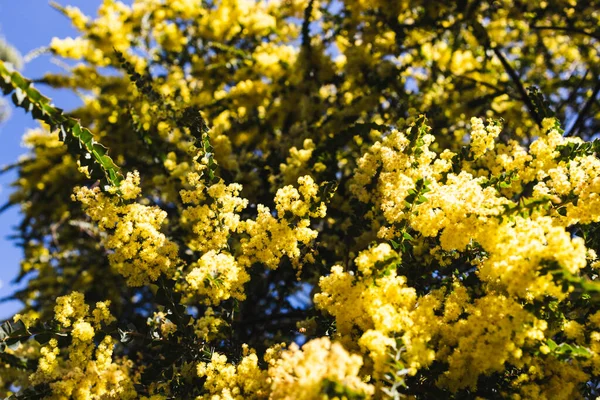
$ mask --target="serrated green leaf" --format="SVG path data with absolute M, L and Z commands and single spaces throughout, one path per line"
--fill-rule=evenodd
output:
M 0 61 L 0 86 L 5 94 L 13 93 L 13 102 L 19 107 L 31 112 L 33 117 L 46 123 L 54 129 L 60 129 L 61 140 L 66 143 L 73 137 L 79 141 L 80 147 L 68 146 L 68 151 L 78 158 L 83 158 L 91 151 L 95 162 L 104 173 L 107 182 L 117 188 L 123 178 L 119 170 L 111 159 L 106 155 L 106 151 L 93 151 L 93 135 L 88 129 L 81 127 L 78 121 L 65 115 L 62 109 L 51 106 L 49 100 L 30 85 L 32 84 L 15 71 L 11 71 L 4 62 Z

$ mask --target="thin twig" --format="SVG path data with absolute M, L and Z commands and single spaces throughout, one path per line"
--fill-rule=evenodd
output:
M 302 47 L 307 47 L 310 52 L 310 27 L 311 17 L 314 5 L 314 0 L 310 0 L 307 6 L 304 11 L 304 19 L 302 25 L 301 31 L 302 43 Z
M 576 97 L 579 91 L 579 90 L 583 85 L 590 71 L 588 68 L 585 73 L 571 93 L 568 98 L 561 102 L 556 108 L 556 113 L 560 113 L 563 107 L 568 104 L 572 103 Z M 568 80 L 570 80 L 570 76 Z M 574 70 L 573 75 L 575 72 Z
M 523 85 L 519 76 L 502 53 L 496 46 L 492 46 L 491 48 L 496 56 L 498 57 L 504 68 L 515 85 L 523 102 L 524 102 L 530 114 L 537 124 L 537 125 L 541 127 L 541 119 L 535 109 L 535 107 L 531 101 Z
M 575 122 L 571 128 L 565 136 L 574 136 L 583 124 L 586 117 L 595 101 L 597 96 L 600 91 L 600 79 L 598 79 L 591 96 L 588 99 L 579 113 L 577 118 Z
M 532 26 L 531 29 L 540 30 L 553 30 L 562 31 L 570 33 L 574 33 L 584 35 L 593 38 L 593 39 L 600 40 L 600 36 L 579 29 L 566 27 L 548 26 Z
M 478 84 L 486 87 L 500 93 L 505 93 L 504 89 L 502 89 L 495 85 L 482 81 L 475 79 L 465 75 L 456 75 L 452 74 L 452 77 L 455 78 L 460 79 L 467 80 L 476 84 Z

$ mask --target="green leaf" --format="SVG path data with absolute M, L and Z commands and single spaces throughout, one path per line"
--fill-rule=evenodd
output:
M 6 346 L 11 350 L 16 350 L 20 347 L 22 339 L 18 337 L 16 338 L 11 338 L 6 340 Z
M 0 87 L 5 95 L 13 93 L 13 101 L 15 105 L 32 113 L 33 117 L 46 123 L 54 129 L 60 129 L 60 139 L 67 144 L 74 138 L 79 142 L 79 146 L 67 146 L 69 152 L 81 160 L 91 157 L 93 162 L 104 172 L 104 177 L 108 184 L 118 188 L 123 177 L 117 166 L 107 154 L 107 149 L 94 141 L 93 134 L 87 129 L 81 126 L 77 120 L 65 115 L 61 109 L 51 106 L 49 99 L 33 88 L 31 82 L 22 77 L 18 72 L 10 70 L 4 62 L 0 61 Z
M 22 321 L 17 321 L 16 323 L 12 323 L 9 321 L 5 321 L 0 327 L 0 340 L 4 340 L 13 336 L 22 334 L 26 332 L 26 327 Z
M 49 342 L 52 336 L 52 334 L 48 332 L 44 332 L 35 335 L 34 338 L 39 344 L 43 345 Z
M 552 353 L 560 358 L 566 359 L 575 357 L 580 358 L 588 358 L 592 356 L 591 352 L 587 349 L 581 346 L 573 344 L 564 343 L 558 344 L 554 341 L 552 339 L 548 339 L 546 343 Z
M 545 98 L 542 92 L 535 86 L 528 86 L 527 89 L 527 94 L 530 100 L 534 107 L 536 114 L 541 118 L 548 118 L 556 116 L 554 112 L 555 111 L 551 110 L 549 102 Z M 561 135 L 564 132 L 559 127 Z
M 425 115 L 421 115 L 416 121 L 414 125 L 410 129 L 410 131 L 407 136 L 409 140 L 409 144 L 404 152 L 407 154 L 416 156 L 420 155 L 422 151 L 421 148 L 424 145 L 423 136 L 428 133 L 431 128 L 427 124 L 427 119 Z
M 18 321 L 13 323 L 9 320 L 0 325 L 0 353 L 3 352 L 8 348 L 12 350 L 16 350 L 19 346 L 21 342 L 28 340 L 30 336 L 27 331 L 26 327 L 22 321 Z
M 27 358 L 16 356 L 12 354 L 4 353 L 0 353 L 0 363 L 10 365 L 11 367 L 23 370 L 34 370 L 35 368 L 36 361 L 32 360 L 28 360 Z
M 581 157 L 600 153 L 600 139 L 596 139 L 590 142 L 585 142 L 579 143 L 569 142 L 565 144 L 557 146 L 556 149 L 560 154 L 558 159 L 562 161 L 566 161 L 575 159 L 577 157 Z

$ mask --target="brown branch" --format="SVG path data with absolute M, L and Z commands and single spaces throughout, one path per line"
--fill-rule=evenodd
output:
M 577 96 L 577 95 L 579 91 L 583 85 L 590 71 L 588 67 L 585 73 L 571 93 L 568 98 L 564 100 L 560 103 L 558 105 L 556 108 L 556 113 L 560 113 L 564 106 L 573 102 Z M 569 78 L 569 81 L 575 72 L 573 72 Z
M 597 96 L 600 91 L 600 79 L 598 79 L 591 96 L 588 99 L 579 113 L 577 118 L 574 124 L 565 136 L 574 136 L 583 124 L 592 106 L 595 101 Z
M 310 0 L 307 6 L 304 11 L 304 18 L 301 29 L 302 47 L 307 47 L 310 52 L 310 27 L 311 17 L 314 5 L 314 0 Z
M 590 33 L 586 31 L 575 28 L 566 27 L 550 26 L 531 26 L 531 29 L 540 30 L 551 30 L 562 31 L 570 33 L 574 33 L 584 35 L 592 38 L 598 40 L 600 40 L 600 36 L 598 36 L 592 33 Z
M 465 75 L 459 75 L 451 74 L 452 77 L 458 79 L 467 80 L 473 83 L 481 85 L 500 93 L 504 94 L 505 93 L 504 89 L 498 87 L 498 86 L 482 81 L 475 79 Z
M 523 85 L 519 76 L 502 53 L 496 46 L 492 46 L 491 48 L 502 64 L 505 70 L 515 85 L 520 96 L 522 101 L 524 102 L 530 114 L 537 124 L 537 125 L 541 127 L 541 119 L 537 112 L 536 113 L 535 107 L 528 95 Z

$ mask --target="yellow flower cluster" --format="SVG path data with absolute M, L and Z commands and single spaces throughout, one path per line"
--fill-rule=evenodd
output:
M 93 65 L 104 66 L 110 64 L 110 57 L 116 49 L 123 52 L 129 48 L 129 40 L 132 30 L 131 25 L 126 22 L 130 15 L 131 11 L 130 7 L 119 1 L 103 1 L 98 10 L 98 17 L 92 20 L 87 17 L 76 7 L 67 7 L 62 10 L 75 27 L 86 32 L 86 37 L 61 39 L 54 38 L 49 46 L 52 52 L 63 57 L 78 59 L 82 58 Z M 135 63 L 144 64 L 143 57 L 131 56 Z
M 84 58 L 88 61 L 102 65 L 104 59 L 104 55 L 100 50 L 93 47 L 89 40 L 81 38 L 76 38 L 74 39 L 69 37 L 64 39 L 53 38 L 50 47 L 53 53 L 62 57 L 76 59 L 80 59 Z
M 197 398 L 201 399 L 221 400 L 232 399 L 239 400 L 251 398 L 268 398 L 268 389 L 266 372 L 259 368 L 257 355 L 246 346 L 243 346 L 243 358 L 235 365 L 227 362 L 227 357 L 221 354 L 213 353 L 212 357 L 210 362 L 198 364 L 197 369 L 198 376 L 206 379 L 204 387 L 207 394 Z
M 310 227 L 311 221 L 309 217 L 323 217 L 326 212 L 326 206 L 321 200 L 318 193 L 318 186 L 309 175 L 298 178 L 299 189 L 297 189 L 290 185 L 278 190 L 275 197 L 277 217 L 272 214 L 269 208 L 263 205 L 257 205 L 258 215 L 256 219 L 243 221 L 240 225 L 240 230 L 249 236 L 241 239 L 241 254 L 238 260 L 240 264 L 249 267 L 255 262 L 263 263 L 273 269 L 277 268 L 282 257 L 287 256 L 295 267 L 299 268 L 304 260 L 311 261 L 311 254 L 302 255 L 300 245 L 306 246 L 317 237 L 318 232 Z M 287 221 L 293 217 L 299 220 L 293 225 Z
M 58 362 L 57 357 L 61 351 L 58 348 L 58 343 L 56 339 L 52 338 L 48 343 L 48 345 L 41 348 L 40 351 L 40 357 L 38 365 L 38 369 L 35 376 L 30 377 L 32 382 L 36 382 L 37 379 L 42 380 L 36 376 L 42 376 L 48 379 L 56 379 L 58 376 Z
M 310 210 L 314 205 L 312 199 L 318 198 L 318 188 L 311 176 L 308 175 L 298 178 L 299 189 L 297 189 L 290 185 L 284 187 L 278 190 L 275 197 L 276 208 L 278 216 L 282 217 L 288 212 L 297 217 L 303 218 L 304 217 L 323 218 L 326 214 L 326 207 L 324 203 L 319 203 L 315 210 Z
M 592 396 L 600 377 L 600 329 L 597 225 L 600 221 L 600 162 L 597 145 L 572 136 L 593 139 L 597 116 L 595 66 L 600 64 L 593 31 L 600 21 L 595 2 L 531 0 L 517 8 L 510 1 L 470 2 L 343 0 L 329 2 L 306 0 L 135 0 L 131 2 L 104 0 L 94 19 L 74 7 L 60 8 L 81 33 L 80 37 L 51 40 L 50 51 L 57 56 L 84 61 L 65 74 L 45 77 L 47 83 L 84 93 L 84 105 L 74 113 L 109 149 L 115 163 L 133 171 L 117 187 L 81 187 L 93 174 L 48 126 L 28 132 L 24 140 L 34 155 L 19 162 L 17 188 L 9 201 L 22 206 L 25 255 L 21 277 L 30 278 L 27 292 L 16 293 L 26 308 L 12 320 L 22 322 L 42 342 L 36 323 L 54 313 L 56 329 L 44 345 L 29 339 L 0 358 L 0 397 L 18 388 L 49 387 L 51 399 L 161 399 L 197 396 L 202 399 L 295 399 L 492 396 L 519 399 L 567 399 Z M 527 98 L 519 83 L 537 82 L 559 117 L 582 112 L 566 136 L 534 89 Z M 186 113 L 200 108 L 210 130 L 199 137 L 205 127 Z M 97 298 L 100 292 L 108 300 L 91 307 L 84 300 Z M 112 323 L 118 320 L 122 343 L 117 344 Z M 121 330 L 130 322 L 142 329 L 137 334 Z M 337 184 L 337 193 L 329 197 L 328 182 Z M 76 291 L 63 297 L 65 281 Z M 131 73 L 121 54 L 139 75 Z
M 393 346 L 395 342 L 390 335 L 396 332 L 403 332 L 413 325 L 411 313 L 417 301 L 415 289 L 406 286 L 406 279 L 397 275 L 393 269 L 386 275 L 373 279 L 373 277 L 358 278 L 347 272 L 340 266 L 333 266 L 330 276 L 322 277 L 319 284 L 321 291 L 314 296 L 314 301 L 317 308 L 325 311 L 336 318 L 337 332 L 342 343 L 350 347 L 354 341 L 355 327 L 364 332 L 358 342 L 362 349 L 371 354 L 376 377 L 380 377 L 385 371 L 388 355 L 388 347 Z M 421 352 L 421 343 L 415 342 L 428 342 L 428 336 L 413 337 L 415 352 Z M 415 361 L 414 369 L 420 364 L 427 365 L 433 360 L 432 355 L 426 353 L 425 360 Z M 364 261 L 365 253 L 360 256 L 363 270 L 369 271 L 376 267 L 377 259 L 373 259 L 373 263 L 367 269 Z M 409 347 L 406 353 L 411 354 L 414 350 Z
M 221 318 L 215 315 L 214 311 L 210 306 L 205 311 L 203 316 L 197 319 L 194 325 L 194 331 L 197 337 L 206 342 L 209 342 L 219 337 L 220 330 L 227 327 L 227 323 Z
M 447 386 L 453 391 L 468 387 L 475 390 L 479 375 L 489 375 L 493 372 L 503 371 L 507 362 L 520 368 L 531 363 L 531 356 L 523 356 L 523 348 L 540 346 L 545 337 L 546 321 L 539 320 L 524 310 L 523 306 L 503 295 L 491 293 L 470 303 L 467 299 L 461 299 L 461 294 L 456 294 L 451 300 L 461 307 L 467 317 L 446 319 L 445 324 L 439 324 L 439 340 L 436 358 L 444 360 L 449 364 L 448 370 L 439 380 L 440 386 Z
M 471 136 L 470 140 L 471 150 L 475 159 L 481 157 L 485 152 L 494 148 L 494 141 L 500 133 L 502 127 L 498 124 L 489 123 L 487 127 L 484 127 L 483 121 L 479 118 L 473 117 L 471 120 Z
M 262 36 L 268 33 L 270 30 L 275 28 L 276 21 L 274 17 L 267 12 L 267 3 L 259 2 L 254 2 L 250 0 L 223 0 L 219 7 L 203 14 L 198 24 L 200 28 L 200 34 L 214 40 L 227 40 L 242 32 L 247 35 L 253 35 Z
M 132 399 L 137 397 L 129 371 L 127 363 L 123 361 L 115 362 L 112 357 L 115 341 L 109 336 L 105 336 L 97 346 L 94 342 L 95 333 L 94 324 L 98 330 L 114 319 L 108 310 L 107 302 L 98 302 L 91 314 L 82 294 L 74 291 L 70 295 L 59 297 L 55 309 L 55 318 L 63 328 L 71 328 L 70 333 L 72 340 L 66 352 L 68 358 L 62 359 L 57 341 L 54 337 L 40 350 L 41 356 L 37 371 L 28 378 L 33 384 L 48 383 L 53 394 L 49 398 L 58 399 L 69 398 L 87 400 L 112 399 Z
M 363 201 L 373 200 L 390 226 L 384 226 L 379 235 L 390 235 L 394 230 L 393 224 L 406 220 L 410 227 L 425 237 L 439 237 L 439 245 L 443 251 L 464 251 L 471 243 L 477 243 L 488 253 L 488 257 L 480 260 L 480 277 L 490 282 L 499 283 L 511 294 L 530 299 L 548 294 L 564 298 L 560 288 L 553 283 L 551 275 L 539 276 L 538 268 L 543 263 L 556 262 L 574 274 L 586 265 L 586 250 L 581 239 L 571 237 L 564 227 L 577 221 L 557 224 L 556 211 L 547 216 L 502 218 L 504 211 L 514 206 L 513 200 L 494 187 L 486 184 L 488 180 L 485 176 L 475 177 L 471 174 L 477 172 L 473 163 L 471 173 L 463 171 L 457 175 L 448 171 L 448 163 L 435 159 L 430 150 L 431 136 L 424 134 L 420 152 L 407 153 L 411 131 L 417 127 L 409 127 L 406 135 L 395 132 L 376 143 L 360 161 L 351 189 Z M 515 173 L 524 184 L 538 178 L 546 186 L 553 185 L 552 173 L 555 169 L 556 146 L 566 142 L 554 128 L 531 144 L 528 161 L 521 170 L 495 171 L 493 175 Z M 497 126 L 489 126 L 487 131 L 480 120 L 473 119 L 474 130 L 489 132 L 487 138 L 497 137 Z M 382 169 L 373 193 L 366 191 L 365 186 L 372 178 L 377 167 Z M 493 141 L 477 151 L 480 157 L 488 150 L 487 158 L 495 155 Z M 408 205 L 405 200 L 411 192 L 419 191 L 416 201 Z M 543 201 L 548 192 L 541 195 L 537 191 L 531 199 Z M 476 135 L 475 141 L 483 140 L 482 133 Z M 496 163 L 507 162 L 500 155 Z M 571 206 L 570 211 L 587 205 L 583 205 Z M 487 168 L 491 161 L 483 160 Z M 476 148 L 481 147 L 481 143 L 476 143 Z M 560 195 L 555 190 L 552 195 Z M 561 195 L 569 195 L 569 190 Z
M 304 218 L 298 222 L 295 227 L 290 227 L 285 219 L 275 218 L 267 207 L 261 205 L 257 206 L 258 215 L 256 219 L 243 221 L 241 227 L 248 237 L 241 239 L 241 255 L 238 260 L 240 264 L 250 267 L 254 262 L 260 262 L 273 269 L 277 268 L 282 257 L 287 255 L 295 266 L 300 266 L 302 255 L 299 244 L 307 245 L 312 240 L 317 237 L 317 232 L 309 228 L 310 220 Z
M 54 307 L 55 318 L 63 327 L 70 327 L 73 321 L 80 321 L 89 313 L 89 306 L 85 303 L 83 294 L 77 292 L 73 292 L 68 296 L 57 297 L 55 309 Z
M 189 239 L 188 246 L 192 249 L 200 252 L 217 251 L 228 247 L 227 242 L 231 234 L 239 230 L 240 220 L 239 213 L 248 205 L 248 200 L 240 198 L 239 194 L 242 188 L 239 184 L 226 185 L 220 182 L 207 186 L 202 178 L 206 171 L 207 165 L 200 163 L 195 163 L 195 171 L 189 172 L 186 177 L 189 184 L 193 189 L 180 191 L 180 195 L 184 204 L 190 204 L 182 211 L 181 220 L 183 224 L 190 225 L 194 235 Z
M 289 155 L 286 159 L 286 163 L 282 163 L 280 166 L 280 170 L 283 177 L 283 182 L 288 185 L 296 182 L 298 178 L 309 171 L 308 164 L 316 147 L 312 139 L 305 139 L 303 143 L 303 148 L 299 149 L 295 146 L 289 149 Z M 273 181 L 274 177 L 271 178 Z
M 474 238 L 489 254 L 488 258 L 480 265 L 480 277 L 486 281 L 500 283 L 512 295 L 532 300 L 547 295 L 552 295 L 558 298 L 563 298 L 568 294 L 563 292 L 561 288 L 554 283 L 550 274 L 541 276 L 537 269 L 545 263 L 556 263 L 572 273 L 577 274 L 579 270 L 586 266 L 586 250 L 582 238 L 573 238 L 563 227 L 555 226 L 553 220 L 548 217 L 542 217 L 531 219 L 516 217 L 514 221 L 500 224 L 490 221 L 488 230 Z
M 431 164 L 436 154 L 429 150 L 429 146 L 434 140 L 434 136 L 425 132 L 429 129 L 423 124 L 408 127 L 406 133 L 395 130 L 381 141 L 376 142 L 363 157 L 358 160 L 358 167 L 350 185 L 350 190 L 360 201 L 365 202 L 374 201 L 382 211 L 387 221 L 391 223 L 398 222 L 405 218 L 405 200 L 410 190 L 415 188 L 418 179 L 432 179 L 444 172 L 450 167 L 447 163 L 437 164 Z M 377 173 L 380 168 L 379 183 L 374 194 L 365 188 Z M 412 134 L 424 142 L 418 152 L 413 151 L 414 144 L 409 138 Z
M 455 281 L 451 291 L 444 288 L 419 296 L 396 271 L 405 261 L 385 242 L 359 253 L 355 261 L 359 276 L 339 266 L 333 267 L 330 275 L 320 279 L 320 292 L 314 296 L 315 306 L 335 317 L 338 339 L 369 356 L 374 378 L 387 372 L 390 354 L 402 346 L 402 358 L 408 375 L 413 375 L 436 360 L 448 364 L 448 369 L 436 382 L 454 392 L 466 388 L 476 389 L 479 376 L 504 371 L 508 364 L 527 370 L 547 361 L 525 353 L 533 347 L 546 354 L 551 350 L 544 344 L 549 335 L 546 321 L 539 319 L 525 309 L 523 302 L 537 301 L 550 295 L 559 301 L 566 298 L 572 288 L 565 291 L 543 267 L 557 265 L 575 276 L 586 266 L 588 253 L 582 238 L 574 237 L 564 228 L 578 221 L 573 218 L 567 221 L 557 210 L 563 201 L 555 200 L 556 206 L 543 202 L 550 196 L 564 199 L 574 195 L 572 188 L 560 190 L 559 180 L 565 181 L 557 170 L 561 165 L 578 166 L 582 159 L 597 163 L 596 157 L 578 156 L 572 161 L 558 161 L 557 146 L 579 141 L 562 138 L 549 120 L 544 121 L 546 131 L 527 149 L 519 150 L 515 144 L 495 146 L 494 140 L 500 132 L 496 125 L 484 126 L 481 120 L 473 119 L 471 150 L 475 160 L 464 161 L 467 171 L 451 173 L 454 155 L 445 153 L 438 159 L 429 149 L 433 138 L 424 132 L 420 139 L 414 136 L 415 125 L 408 128 L 405 134 L 395 131 L 374 144 L 359 161 L 350 188 L 359 200 L 375 204 L 375 209 L 366 216 L 376 221 L 385 220 L 379 230 L 379 237 L 389 239 L 402 238 L 402 230 L 409 228 L 419 237 L 413 241 L 419 246 L 429 241 L 433 258 L 422 259 L 439 264 L 442 272 L 445 265 L 451 265 L 459 254 L 479 245 L 481 252 L 471 263 L 475 275 L 485 283 L 483 296 L 472 298 L 461 282 Z M 513 194 L 512 188 L 489 185 L 490 177 L 502 174 L 516 177 L 507 184 L 538 182 L 529 203 L 518 203 L 502 193 Z M 574 343 L 583 344 L 582 324 L 569 320 L 561 329 Z M 553 393 L 552 385 L 540 382 L 545 374 L 527 377 L 540 392 Z M 581 364 L 571 371 L 581 383 Z M 597 212 L 585 210 L 589 220 L 598 220 Z M 594 180 L 585 175 L 579 181 L 588 185 Z M 579 201 L 570 203 L 570 212 L 581 206 Z M 524 208 L 535 201 L 548 206 Z M 540 195 L 539 185 L 550 188 Z M 507 150 L 512 146 L 512 160 Z M 486 167 L 492 174 L 484 174 Z
M 101 229 L 111 231 L 105 246 L 114 251 L 109 256 L 109 260 L 112 267 L 126 278 L 129 285 L 134 286 L 141 286 L 157 280 L 161 274 L 172 275 L 178 262 L 178 246 L 167 238 L 159 229 L 167 217 L 166 213 L 156 206 L 152 207 L 136 203 L 125 204 L 121 205 L 118 197 L 103 193 L 96 187 L 92 189 L 83 187 L 76 188 L 73 199 L 81 202 L 87 214 L 96 222 Z M 131 200 L 137 197 L 139 193 L 139 176 L 135 174 L 128 174 L 127 179 L 123 184 L 121 197 L 125 200 Z
M 222 301 L 230 298 L 234 298 L 241 301 L 245 299 L 243 286 L 250 278 L 244 269 L 240 267 L 233 256 L 225 251 L 218 253 L 212 250 L 203 255 L 198 262 L 191 265 L 191 270 L 185 277 L 186 281 L 189 285 L 189 291 L 196 293 L 204 299 L 206 303 L 217 305 Z
M 362 358 L 355 354 L 348 353 L 340 343 L 330 341 L 326 336 L 304 344 L 301 349 L 295 344 L 290 345 L 289 349 L 281 352 L 277 358 L 268 358 L 269 366 L 268 376 L 271 387 L 270 399 L 276 399 L 289 400 L 293 399 L 304 400 L 322 398 L 349 398 L 349 395 L 368 397 L 374 394 L 374 387 L 362 381 L 359 372 L 362 365 Z
M 362 251 L 355 260 L 358 270 L 365 276 L 371 275 L 375 272 L 372 268 L 380 263 L 383 264 L 387 261 L 394 258 L 399 258 L 398 254 L 394 251 L 388 243 L 381 243 L 367 250 Z

